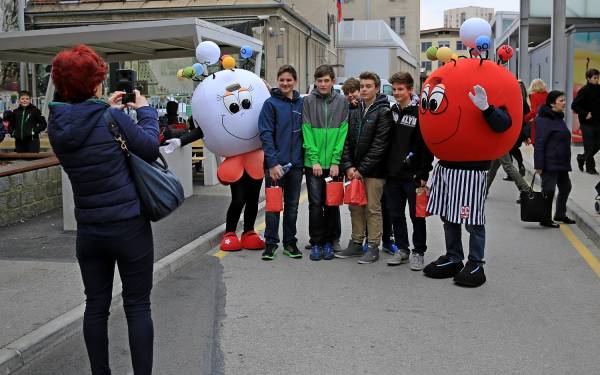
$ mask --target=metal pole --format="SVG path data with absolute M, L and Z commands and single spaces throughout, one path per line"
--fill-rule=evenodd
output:
M 564 91 L 566 88 L 566 69 L 565 52 L 567 47 L 565 31 L 566 25 L 566 0 L 553 0 L 553 10 L 551 24 L 551 86 L 553 90 L 559 90 Z
M 24 15 L 25 9 L 25 0 L 18 0 L 18 25 L 20 31 L 25 31 L 25 19 Z M 20 72 L 19 76 L 20 80 L 20 90 L 26 90 L 28 81 L 27 64 L 25 63 L 20 63 Z
M 371 19 L 371 0 L 365 0 L 365 7 L 366 19 L 369 20 Z
M 530 81 L 531 74 L 530 69 L 530 60 L 528 51 L 529 37 L 529 24 L 530 0 L 521 0 L 520 5 L 520 16 L 519 39 L 518 68 L 519 69 L 518 76 L 527 86 Z

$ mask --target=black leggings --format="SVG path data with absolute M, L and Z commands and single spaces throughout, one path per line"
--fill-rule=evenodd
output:
M 517 162 L 519 167 L 523 166 L 523 156 L 521 151 L 520 148 L 522 142 L 519 139 L 512 149 L 509 152 L 512 158 L 514 158 Z
M 226 223 L 226 232 L 235 232 L 243 209 L 244 209 L 244 232 L 253 230 L 258 211 L 258 203 L 260 191 L 262 184 L 262 179 L 258 180 L 251 178 L 245 171 L 242 178 L 236 182 L 230 185 L 232 200 L 227 212 Z
M 134 373 L 138 375 L 148 375 L 152 373 L 154 333 L 150 307 L 150 295 L 152 287 L 153 265 L 153 241 L 150 223 L 146 218 L 120 222 L 126 227 L 113 229 L 119 234 L 110 236 L 111 230 L 104 223 L 95 229 L 86 230 L 80 226 L 77 233 L 76 252 L 85 288 L 86 300 L 83 327 L 84 336 L 93 375 L 109 375 L 108 325 L 109 309 L 111 304 L 115 262 L 118 266 L 123 286 L 122 297 L 128 328 L 129 343 Z

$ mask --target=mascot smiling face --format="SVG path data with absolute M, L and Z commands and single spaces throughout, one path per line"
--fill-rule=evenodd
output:
M 258 119 L 263 104 L 270 96 L 268 89 L 260 78 L 251 72 L 241 69 L 220 71 L 205 78 L 197 87 L 192 98 L 192 112 L 194 120 L 204 133 L 204 144 L 209 150 L 218 155 L 229 157 L 241 154 L 258 149 L 262 147 L 258 130 Z
M 432 73 L 424 83 L 420 98 L 420 109 L 419 120 L 423 137 L 428 147 L 437 158 L 448 161 L 468 161 L 495 160 L 507 153 L 514 145 L 522 127 L 523 105 L 519 84 L 511 72 L 491 61 L 472 58 L 463 58 L 455 63 L 451 61 Z M 478 109 L 468 97 L 468 93 L 472 92 L 475 85 L 481 85 L 486 91 L 489 105 L 506 110 L 511 117 L 512 125 L 506 132 L 495 133 L 486 123 L 482 111 Z

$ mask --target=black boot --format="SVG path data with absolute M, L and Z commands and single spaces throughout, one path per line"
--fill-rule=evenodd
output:
M 463 262 L 454 262 L 446 255 L 441 256 L 435 261 L 426 266 L 423 271 L 425 275 L 431 278 L 440 279 L 449 278 L 453 277 L 460 272 L 463 267 Z
M 469 287 L 478 287 L 482 285 L 486 282 L 486 278 L 482 264 L 469 260 L 466 264 L 464 268 L 454 277 L 454 282 L 459 285 Z

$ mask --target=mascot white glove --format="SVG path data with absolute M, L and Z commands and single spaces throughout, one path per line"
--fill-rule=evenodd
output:
M 169 154 L 175 151 L 177 148 L 181 147 L 181 140 L 178 138 L 173 138 L 166 140 L 167 145 L 163 147 L 166 154 Z
M 487 96 L 485 89 L 481 86 L 479 85 L 475 85 L 474 87 L 475 95 L 472 94 L 474 93 L 469 92 L 469 97 L 476 107 L 483 111 L 487 110 L 489 107 Z

